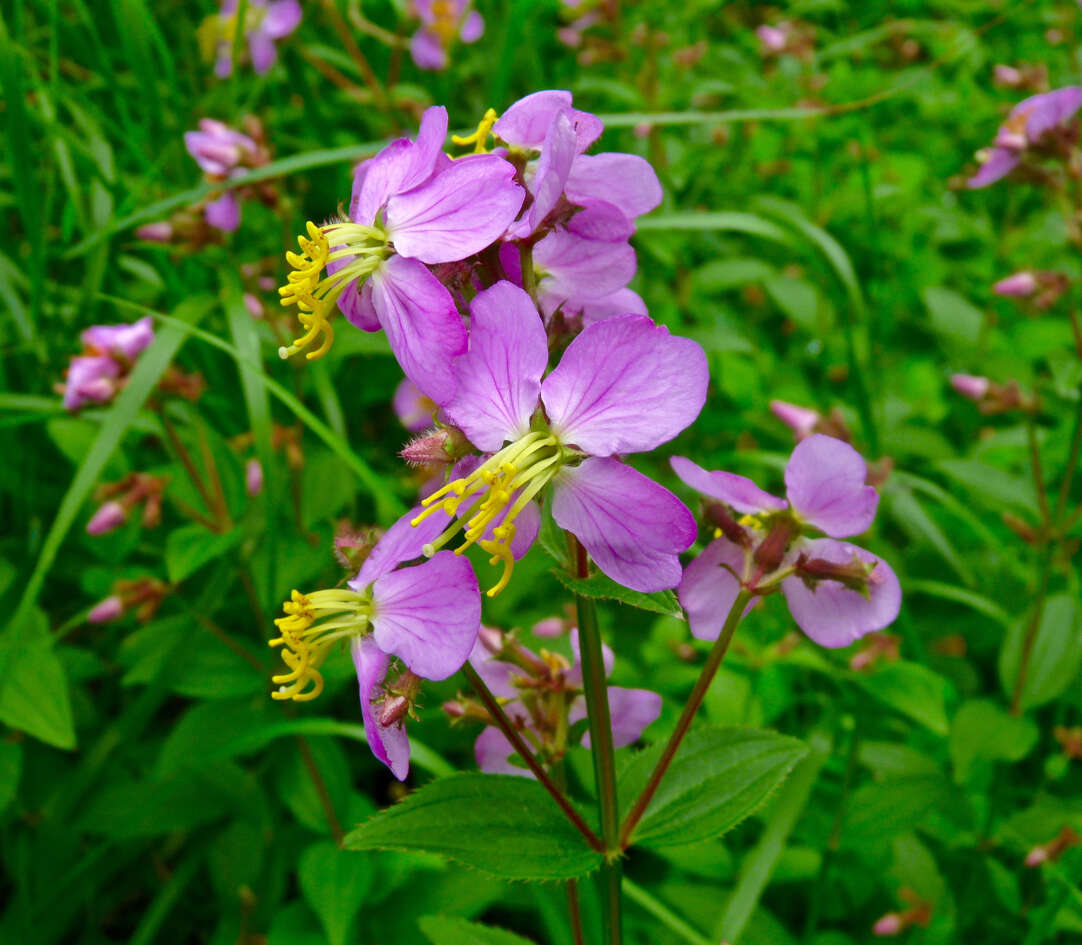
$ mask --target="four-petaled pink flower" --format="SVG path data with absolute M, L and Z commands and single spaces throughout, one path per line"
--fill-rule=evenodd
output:
M 421 25 L 410 41 L 410 53 L 416 65 L 422 70 L 439 71 L 447 67 L 450 60 L 450 49 L 457 40 L 470 45 L 480 39 L 484 32 L 484 19 L 472 6 L 472 0 L 413 0 L 413 10 L 421 21 Z
M 415 566 L 399 566 L 421 557 L 423 544 L 435 537 L 435 526 L 411 527 L 417 509 L 397 521 L 377 544 L 347 588 L 323 590 L 302 594 L 296 591 L 284 607 L 287 616 L 275 621 L 282 635 L 270 644 L 283 647 L 282 656 L 290 671 L 271 678 L 280 688 L 271 695 L 276 699 L 310 700 L 321 694 L 323 682 L 319 667 L 337 640 L 348 640 L 358 677 L 363 722 L 370 749 L 402 781 L 408 772 L 409 743 L 404 724 L 421 679 L 442 680 L 456 672 L 468 658 L 480 627 L 481 604 L 477 580 L 468 561 L 445 551 Z M 406 667 L 395 683 L 387 683 L 393 656 Z
M 708 372 L 704 351 L 695 341 L 673 336 L 645 316 L 623 315 L 590 325 L 569 344 L 558 366 L 542 379 L 549 361 L 546 331 L 528 294 L 509 282 L 498 282 L 472 300 L 469 351 L 452 361 L 456 394 L 442 405 L 448 417 L 485 456 L 470 469 L 461 465 L 456 478 L 424 501 L 427 513 L 414 519 L 417 524 L 442 510 L 452 517 L 461 516 L 425 552 L 432 553 L 465 527 L 465 542 L 457 552 L 476 542 L 505 565 L 502 579 L 488 592 L 490 597 L 507 585 L 514 563 L 529 547 L 538 531 L 539 515 L 535 501 L 551 483 L 548 494 L 555 523 L 576 536 L 605 575 L 629 587 L 648 592 L 674 587 L 680 580 L 679 554 L 693 543 L 696 531 L 692 513 L 670 492 L 617 458 L 624 454 L 649 451 L 673 438 L 694 420 L 705 402 Z
M 238 28 L 243 30 L 253 68 L 259 74 L 266 74 L 278 59 L 275 42 L 294 32 L 303 16 L 299 0 L 248 0 L 244 24 L 237 24 L 239 0 L 223 0 L 219 16 L 209 18 L 203 29 L 205 37 L 215 46 L 215 76 L 225 78 L 232 74 L 234 39 Z
M 670 463 L 679 477 L 696 491 L 744 517 L 736 522 L 719 508 L 711 518 L 721 533 L 686 569 L 678 591 L 695 637 L 716 639 L 741 587 L 760 593 L 780 586 L 795 621 L 812 640 L 826 647 L 845 647 L 863 635 L 884 628 L 894 620 L 900 608 L 901 590 L 895 574 L 882 559 L 855 545 L 835 540 L 860 534 L 871 526 L 878 504 L 878 493 L 866 484 L 866 463 L 849 444 L 817 433 L 797 444 L 785 470 L 787 500 L 771 495 L 743 476 L 721 471 L 708 472 L 684 457 L 674 457 Z M 802 534 L 809 526 L 825 533 L 827 538 L 806 538 Z

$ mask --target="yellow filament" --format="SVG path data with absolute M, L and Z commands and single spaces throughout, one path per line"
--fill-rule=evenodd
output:
M 499 119 L 498 113 L 490 107 L 480 121 L 475 132 L 467 136 L 452 135 L 452 143 L 458 147 L 474 146 L 473 153 L 478 154 L 487 153 L 487 140 L 493 126 Z
M 268 642 L 271 647 L 283 647 L 281 655 L 290 672 L 272 676 L 272 682 L 280 687 L 270 695 L 275 700 L 311 701 L 320 695 L 324 686 L 323 677 L 319 670 L 333 642 L 344 637 L 356 635 L 367 626 L 366 599 L 351 590 L 321 590 L 306 595 L 294 589 L 290 600 L 283 604 L 284 616 L 274 621 L 282 635 Z M 337 613 L 341 617 L 316 624 L 317 618 Z

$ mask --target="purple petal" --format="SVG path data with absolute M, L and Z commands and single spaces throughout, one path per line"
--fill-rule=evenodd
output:
M 479 293 L 472 302 L 468 352 L 456 358 L 452 364 L 455 386 L 455 398 L 445 405 L 451 422 L 460 427 L 481 451 L 494 452 L 505 443 L 528 433 L 532 414 L 537 409 L 542 375 L 547 365 L 548 349 L 544 327 L 528 295 L 521 289 L 504 280 Z
M 512 764 L 510 760 L 515 754 L 515 749 L 499 729 L 491 727 L 486 729 L 478 736 L 475 746 L 475 757 L 480 768 L 487 773 L 514 775 L 532 778 L 533 774 L 526 768 Z
M 336 305 L 349 322 L 360 330 L 371 332 L 379 331 L 381 327 L 378 315 L 372 301 L 372 285 L 368 280 L 361 284 L 354 280 L 346 288 L 338 298 Z M 339 268 L 347 264 L 349 260 L 335 260 L 328 264 L 328 274 L 332 274 Z
M 500 139 L 518 148 L 540 150 L 550 125 L 558 113 L 566 110 L 576 131 L 578 153 L 584 151 L 601 135 L 604 126 L 596 116 L 571 108 L 572 97 L 570 92 L 561 90 L 544 90 L 524 97 L 508 108 L 494 126 L 493 131 Z
M 406 193 L 397 194 L 388 199 L 386 215 L 389 233 L 398 253 L 432 264 L 460 260 L 481 250 L 501 236 L 516 216 L 522 204 L 525 191 L 514 182 L 515 169 L 510 163 L 495 155 L 469 155 L 455 161 L 423 184 Z
M 364 562 L 358 573 L 348 584 L 351 589 L 363 594 L 373 582 L 394 570 L 399 564 L 422 558 L 424 545 L 436 539 L 446 527 L 447 521 L 439 515 L 431 515 L 414 527 L 410 521 L 424 510 L 420 506 L 409 511 L 388 529 Z
M 373 158 L 358 165 L 355 172 L 350 208 L 350 220 L 365 225 L 371 225 L 381 209 L 391 196 L 414 188 L 425 182 L 436 170 L 447 134 L 448 118 L 444 106 L 432 106 L 423 113 L 416 142 L 403 138 L 392 142 Z
M 584 239 L 603 242 L 618 243 L 625 242 L 635 233 L 635 227 L 632 221 L 615 205 L 599 200 L 590 200 L 582 204 L 582 208 L 569 219 L 566 226 L 568 232 Z
M 570 632 L 570 642 L 573 658 L 572 668 L 566 672 L 566 680 L 575 686 L 582 687 L 583 681 L 580 634 L 577 627 L 573 627 Z M 602 642 L 602 661 L 605 679 L 611 675 L 615 660 L 615 655 L 611 647 Z
M 662 701 L 660 694 L 644 689 L 631 689 L 619 687 L 608 687 L 608 694 L 614 746 L 620 748 L 637 742 L 645 729 L 660 716 Z M 589 749 L 591 745 L 588 731 L 583 741 L 583 746 Z
M 1072 86 L 1034 96 L 1020 103 L 1012 111 L 1012 116 L 1017 113 L 1026 115 L 1025 130 L 1026 137 L 1032 142 L 1038 141 L 1044 134 L 1058 126 L 1065 125 L 1082 107 L 1082 87 Z
M 587 240 L 563 230 L 556 230 L 537 243 L 533 252 L 533 262 L 541 278 L 539 284 L 551 299 L 559 302 L 576 301 L 601 298 L 625 287 L 635 273 L 636 263 L 634 250 L 628 244 Z
M 748 478 L 723 471 L 706 471 L 687 458 L 675 456 L 670 459 L 670 464 L 676 474 L 683 482 L 702 495 L 719 500 L 740 513 L 753 514 L 785 510 L 787 502 L 764 491 Z
M 266 12 L 259 28 L 273 39 L 279 39 L 293 32 L 300 23 L 302 16 L 302 9 L 298 0 L 276 0 L 266 6 Z
M 712 542 L 685 569 L 678 591 L 679 600 L 686 613 L 692 635 L 699 639 L 716 640 L 740 590 L 740 584 L 736 575 L 742 575 L 745 563 L 745 551 L 722 537 Z
M 239 227 L 241 216 L 239 203 L 234 191 L 226 191 L 221 197 L 206 204 L 204 210 L 204 216 L 207 223 L 211 226 L 226 232 L 233 232 Z
M 785 478 L 789 503 L 800 516 L 830 536 L 836 538 L 848 537 L 867 531 L 874 519 L 879 500 L 876 489 L 865 485 L 867 466 L 858 452 L 845 442 L 822 434 L 814 434 L 801 441 L 796 447 L 786 467 Z
M 232 49 L 230 45 L 226 43 L 219 44 L 214 71 L 217 78 L 222 79 L 227 78 L 231 75 L 233 66 L 232 61 Z
M 103 403 L 109 401 L 116 392 L 115 378 L 119 376 L 120 366 L 113 358 L 102 356 L 78 356 L 71 359 L 66 378 L 63 403 L 67 410 L 76 410 L 88 402 Z
M 556 369 L 543 381 L 541 395 L 555 433 L 565 444 L 573 444 L 593 455 L 650 451 L 678 434 L 696 419 L 705 401 L 708 379 L 706 356 L 696 341 L 671 335 L 667 329 L 640 315 L 621 315 L 587 326 L 569 345 Z
M 574 129 L 567 115 L 561 112 L 550 126 L 536 168 L 532 189 L 533 201 L 523 219 L 513 226 L 511 232 L 516 238 L 524 238 L 532 234 L 556 205 L 564 190 L 564 186 L 575 158 L 576 137 Z
M 277 60 L 277 51 L 273 39 L 260 30 L 248 34 L 248 41 L 249 51 L 253 67 L 257 74 L 266 74 Z
M 490 690 L 500 699 L 509 700 L 504 707 L 509 716 L 516 719 L 521 718 L 525 721 L 529 716 L 524 706 L 518 700 L 518 691 L 512 683 L 513 678 L 524 676 L 523 670 L 513 664 L 493 659 L 488 649 L 484 646 L 479 637 L 475 642 L 468 660 Z
M 380 708 L 379 702 L 384 694 L 383 685 L 391 657 L 380 648 L 370 635 L 364 638 L 354 637 L 351 641 L 351 651 L 358 678 L 363 723 L 368 744 L 374 756 L 388 767 L 400 782 L 406 778 L 409 768 L 410 746 L 404 720 L 389 726 L 379 724 Z
M 392 404 L 398 419 L 407 430 L 413 433 L 420 433 L 432 426 L 432 415 L 436 406 L 429 398 L 425 397 L 412 381 L 405 377 L 399 384 L 394 393 Z
M 462 42 L 467 44 L 471 44 L 479 40 L 484 32 L 484 20 L 480 13 L 475 10 L 470 10 L 463 22 L 460 30 L 459 37 Z
M 971 189 L 978 189 L 989 185 L 1001 179 L 1010 173 L 1021 161 L 1021 155 L 1013 150 L 998 147 L 992 149 L 984 158 L 977 173 L 967 181 L 967 187 Z
M 868 633 L 883 629 L 893 622 L 900 610 L 901 590 L 897 577 L 889 566 L 875 555 L 852 544 L 829 539 L 801 540 L 790 554 L 803 553 L 808 557 L 844 564 L 850 562 L 854 555 L 865 563 L 876 563 L 868 584 L 868 597 L 835 581 L 822 580 L 813 591 L 798 577 L 789 577 L 782 581 L 782 588 L 794 620 L 813 641 L 824 647 L 834 648 L 847 646 Z
M 372 621 L 373 635 L 380 648 L 401 658 L 412 671 L 425 678 L 433 680 L 445 679 L 457 671 L 468 658 L 480 627 L 481 604 L 478 583 L 468 560 L 449 551 L 441 551 L 424 564 L 395 571 L 377 578 L 372 588 L 373 610 Z
M 652 592 L 674 587 L 681 581 L 679 553 L 689 548 L 696 538 L 696 524 L 691 512 L 669 491 L 630 467 L 610 458 L 587 458 L 578 468 L 566 468 L 558 474 L 553 493 L 553 517 L 558 524 L 578 537 L 600 569 L 613 580 L 635 590 Z
M 633 219 L 654 209 L 661 203 L 663 193 L 656 174 L 649 162 L 636 155 L 621 153 L 603 153 L 595 155 L 581 155 L 575 160 L 567 181 L 566 192 L 572 203 L 585 204 L 592 200 L 600 200 L 618 207 L 628 218 Z
M 583 321 L 586 326 L 618 315 L 631 314 L 647 316 L 648 312 L 645 304 L 639 295 L 630 289 L 622 289 L 603 298 L 584 302 L 582 310 Z
M 151 316 L 146 316 L 134 323 L 113 325 L 95 325 L 83 331 L 80 337 L 85 346 L 133 360 L 154 340 L 153 325 Z
M 423 25 L 412 37 L 410 43 L 410 53 L 414 62 L 419 69 L 430 71 L 440 71 L 447 67 L 448 61 L 448 56 L 440 37 L 434 30 Z
M 448 402 L 454 394 L 454 381 L 451 369 L 452 358 L 466 351 L 467 341 L 466 331 L 450 293 L 426 267 L 416 260 L 392 255 L 371 276 L 373 306 L 387 335 L 390 346 L 404 372 L 424 394 L 439 404 Z

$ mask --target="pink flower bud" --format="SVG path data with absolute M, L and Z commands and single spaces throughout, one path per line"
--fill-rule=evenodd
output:
M 114 594 L 104 599 L 94 606 L 87 615 L 87 619 L 90 623 L 101 624 L 117 619 L 124 613 L 124 605 L 122 600 L 119 596 Z
M 1037 846 L 1030 850 L 1027 854 L 1024 861 L 1026 866 L 1031 868 L 1035 868 L 1046 862 L 1049 858 L 1048 850 L 1043 846 Z
M 504 646 L 504 637 L 501 631 L 493 627 L 482 626 L 479 632 L 478 640 L 486 650 L 493 654 L 499 654 Z
M 1026 297 L 1032 295 L 1038 287 L 1038 281 L 1034 273 L 1027 271 L 1020 271 L 995 283 L 992 288 L 996 294 L 1006 297 Z
M 769 405 L 772 412 L 777 418 L 791 429 L 798 441 L 812 434 L 822 418 L 817 411 L 779 400 L 772 400 Z
M 122 526 L 126 520 L 127 512 L 123 505 L 116 501 L 108 501 L 99 507 L 87 524 L 86 529 L 88 534 L 97 536 L 113 531 Z
M 135 234 L 138 239 L 151 242 L 167 243 L 171 241 L 173 234 L 173 228 L 171 223 L 167 221 L 158 221 L 138 227 Z
M 882 937 L 893 936 L 900 934 L 903 929 L 903 924 L 900 916 L 896 913 L 889 913 L 878 920 L 874 925 L 872 931 L 874 935 Z
M 1018 87 L 1023 81 L 1024 77 L 1022 72 L 1016 68 L 1008 65 L 1001 64 L 997 64 L 994 69 L 994 80 L 996 84 L 1008 87 Z
M 263 305 L 259 298 L 252 293 L 246 292 L 243 296 L 244 303 L 251 317 L 255 319 L 262 319 L 266 313 Z
M 465 714 L 465 708 L 462 703 L 456 700 L 444 702 L 442 709 L 450 718 L 455 719 L 462 718 Z
M 536 636 L 544 638 L 548 638 L 557 637 L 563 634 L 565 627 L 564 621 L 557 617 L 551 617 L 540 621 L 531 627 L 531 632 Z
M 965 397 L 974 401 L 981 401 L 987 393 L 991 383 L 987 378 L 959 373 L 951 376 L 950 382 L 955 391 Z
M 245 475 L 246 481 L 246 488 L 249 495 L 253 497 L 257 496 L 261 493 L 263 486 L 263 471 L 259 459 L 252 458 L 247 462 Z
M 758 27 L 755 32 L 761 43 L 764 52 L 771 53 L 778 53 L 785 49 L 787 41 L 787 32 L 783 29 L 763 24 Z

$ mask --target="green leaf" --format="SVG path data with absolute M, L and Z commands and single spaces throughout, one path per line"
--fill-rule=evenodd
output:
M 992 702 L 985 700 L 975 700 L 964 703 L 955 716 L 951 727 L 949 747 L 957 781 L 963 782 L 967 780 L 978 760 L 1016 762 L 1025 757 L 1037 743 L 1039 732 L 1036 725 L 1028 719 L 1014 717 Z
M 63 665 L 53 649 L 54 640 L 49 631 L 45 615 L 34 606 L 16 615 L 0 638 L 0 721 L 58 748 L 73 749 L 76 743 L 68 684 Z
M 504 930 L 469 921 L 464 918 L 432 915 L 422 917 L 417 921 L 421 930 L 433 945 L 534 945 L 531 941 Z
M 551 503 L 545 502 L 541 508 L 541 524 L 538 537 L 543 549 L 560 565 L 563 571 L 569 571 L 572 565 L 568 543 L 564 532 L 556 524 L 551 512 Z
M 598 573 L 586 578 L 575 577 L 560 569 L 551 571 L 563 585 L 577 595 L 588 598 L 614 600 L 644 610 L 683 620 L 683 612 L 675 593 L 670 590 L 652 593 L 644 593 L 624 587 L 603 574 Z
M 942 287 L 926 287 L 921 294 L 929 313 L 933 330 L 943 338 L 968 346 L 974 345 L 978 340 L 984 324 L 984 315 L 965 298 L 952 290 Z
M 922 665 L 905 660 L 886 664 L 870 675 L 855 674 L 853 678 L 859 686 L 875 699 L 920 723 L 936 734 L 946 737 L 949 727 L 946 711 L 946 699 L 951 690 L 950 684 L 942 676 Z
M 322 841 L 309 846 L 301 855 L 298 873 L 300 885 L 305 899 L 321 921 L 330 945 L 345 945 L 351 925 L 364 902 L 371 883 L 372 860 L 368 857 L 358 856 L 340 849 L 331 841 Z
M 700 212 L 690 212 L 659 214 L 642 218 L 636 223 L 639 231 L 660 230 L 722 231 L 736 232 L 759 237 L 783 244 L 792 244 L 792 238 L 785 230 L 768 220 L 755 214 L 740 211 Z
M 1082 664 L 1082 624 L 1078 602 L 1067 593 L 1048 597 L 1045 603 L 1033 645 L 1020 703 L 1023 708 L 1030 708 L 1047 703 L 1065 692 L 1075 680 Z M 1025 637 L 1032 618 L 1027 614 L 1011 627 L 1004 642 L 999 659 L 999 673 L 1005 693 L 1013 695 L 1020 668 Z
M 866 784 L 857 789 L 850 798 L 845 817 L 842 839 L 843 845 L 850 847 L 880 843 L 898 834 L 912 830 L 933 808 L 948 806 L 952 798 L 950 784 L 940 774 L 910 776 Z
M 601 855 L 589 847 L 538 782 L 513 776 L 461 774 L 432 782 L 353 830 L 343 843 L 348 850 L 383 849 L 432 852 L 503 878 L 532 881 L 564 880 L 586 875 L 601 865 Z
M 241 529 L 235 528 L 223 534 L 216 534 L 197 524 L 178 527 L 170 533 L 166 543 L 165 560 L 168 576 L 171 583 L 178 584 L 197 571 L 207 563 L 229 552 L 241 541 L 243 534 Z
M 657 847 L 692 843 L 716 836 L 728 830 L 754 812 L 781 783 L 796 763 L 807 754 L 807 746 L 795 739 L 769 732 L 737 727 L 704 727 L 691 732 L 685 740 L 633 835 L 633 841 Z M 618 794 L 628 808 L 641 793 L 663 749 L 662 743 L 636 754 L 620 775 Z
M 1036 506 L 1036 494 L 1031 481 L 1011 474 L 995 466 L 975 460 L 952 459 L 936 462 L 936 467 L 960 484 L 970 489 L 975 497 L 982 498 L 990 509 L 1000 510 L 1006 506 L 1026 513 Z

